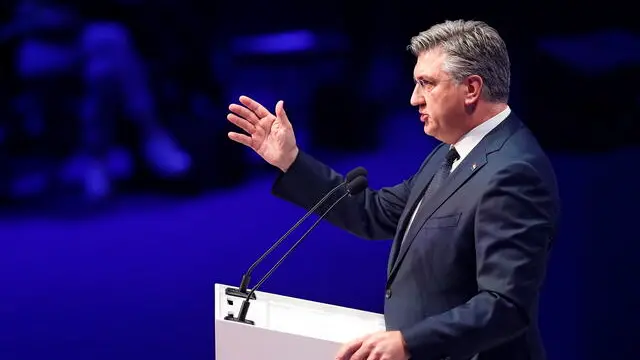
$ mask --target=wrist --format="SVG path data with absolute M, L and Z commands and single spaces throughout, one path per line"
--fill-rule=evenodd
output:
M 405 354 L 407 358 L 410 358 L 411 356 L 408 346 L 401 331 L 398 331 L 399 335 L 402 345 Z
M 284 173 L 286 173 L 295 161 L 296 160 L 299 153 L 299 149 L 296 145 L 289 153 L 284 156 L 285 161 L 283 161 L 283 165 L 279 166 L 280 170 Z

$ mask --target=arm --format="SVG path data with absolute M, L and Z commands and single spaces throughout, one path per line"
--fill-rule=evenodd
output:
M 377 191 L 369 189 L 354 197 L 347 197 L 327 215 L 327 220 L 331 223 L 360 237 L 370 239 L 388 239 L 394 236 L 399 219 L 404 209 L 413 185 L 414 176 L 396 186 L 383 188 Z M 323 164 L 304 152 L 300 151 L 294 162 L 286 173 L 282 173 L 276 181 L 272 190 L 273 194 L 305 209 L 310 209 L 314 204 L 334 187 L 343 181 L 343 177 L 329 167 Z M 340 194 L 329 199 L 325 204 L 329 204 Z M 319 213 L 323 212 L 328 205 L 318 209 Z M 423 165 L 428 161 L 429 156 Z
M 554 231 L 558 205 L 555 194 L 541 178 L 534 168 L 524 163 L 517 163 L 497 173 L 489 185 L 479 204 L 476 214 L 475 235 L 478 293 L 466 303 L 439 315 L 428 318 L 414 326 L 401 330 L 409 351 L 413 357 L 423 359 L 437 359 L 448 356 L 454 357 L 468 357 L 501 344 L 523 333 L 529 324 L 538 300 L 538 294 L 546 271 L 547 255 Z

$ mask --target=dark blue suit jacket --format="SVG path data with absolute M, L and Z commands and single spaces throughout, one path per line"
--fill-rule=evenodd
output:
M 384 314 L 388 330 L 401 330 L 413 360 L 442 359 L 543 360 L 545 355 L 537 323 L 539 294 L 546 270 L 548 254 L 555 234 L 559 208 L 559 199 L 555 175 L 550 162 L 529 130 L 512 114 L 488 134 L 457 167 L 446 182 L 419 210 L 406 238 L 407 246 L 399 246 L 412 212 L 448 151 L 448 145 L 440 145 L 427 157 L 416 174 L 396 186 L 375 190 L 369 189 L 357 196 L 347 198 L 330 213 L 328 221 L 360 237 L 371 239 L 394 239 L 389 262 Z M 342 176 L 306 154 L 301 152 L 289 170 L 278 178 L 273 189 L 275 195 L 308 209 L 327 192 L 343 180 Z

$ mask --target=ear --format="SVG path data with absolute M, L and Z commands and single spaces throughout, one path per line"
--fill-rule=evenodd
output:
M 463 84 L 465 87 L 466 92 L 465 95 L 465 105 L 470 106 L 474 105 L 477 103 L 481 96 L 483 85 L 483 79 L 478 75 L 469 75 L 465 80 Z

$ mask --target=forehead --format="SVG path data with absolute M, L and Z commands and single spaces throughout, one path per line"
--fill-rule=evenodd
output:
M 446 55 L 441 49 L 435 49 L 423 52 L 418 55 L 414 69 L 414 79 L 431 78 L 437 79 L 442 77 L 446 74 L 443 69 L 443 65 Z

